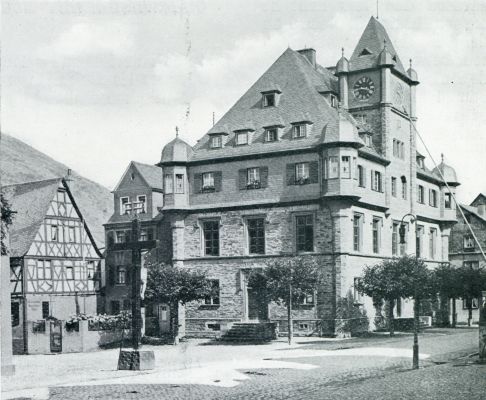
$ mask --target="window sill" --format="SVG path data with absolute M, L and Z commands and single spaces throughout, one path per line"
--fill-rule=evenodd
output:
M 201 304 L 198 309 L 202 310 L 207 309 L 216 309 L 220 308 L 220 304 Z

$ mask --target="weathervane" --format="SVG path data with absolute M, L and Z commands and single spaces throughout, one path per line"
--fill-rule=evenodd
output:
M 176 134 L 176 138 L 178 138 L 179 134 L 179 129 L 177 125 L 175 128 Z

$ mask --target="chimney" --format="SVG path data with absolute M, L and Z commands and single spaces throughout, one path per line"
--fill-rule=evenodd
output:
M 316 51 L 312 48 L 305 48 L 307 49 L 298 50 L 298 52 L 302 55 L 307 58 L 307 59 L 315 69 L 316 65 Z

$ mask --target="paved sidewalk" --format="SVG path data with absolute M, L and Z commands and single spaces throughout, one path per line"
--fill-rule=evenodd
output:
M 155 398 L 221 398 L 228 390 L 232 391 L 231 398 L 247 398 L 245 392 L 257 395 L 260 391 L 254 384 L 262 384 L 267 389 L 262 398 L 272 398 L 272 393 L 280 387 L 287 387 L 288 395 L 295 390 L 299 393 L 313 387 L 320 387 L 344 380 L 365 379 L 410 369 L 412 336 L 407 334 L 391 338 L 382 335 L 344 340 L 317 338 L 297 338 L 291 347 L 284 340 L 264 345 L 232 345 L 214 344 L 199 340 L 182 343 L 178 346 L 146 347 L 154 349 L 156 358 L 156 370 L 143 372 L 129 371 L 115 371 L 119 350 L 108 350 L 91 353 L 83 353 L 37 356 L 15 356 L 17 375 L 6 381 L 2 381 L 2 398 L 48 398 L 50 386 L 53 399 L 130 398 L 144 399 Z M 432 361 L 440 361 L 467 354 L 477 345 L 477 330 L 437 330 L 428 331 L 420 336 L 422 365 L 433 365 Z M 308 382 L 307 389 L 300 387 L 298 382 Z M 300 379 L 294 384 L 290 384 L 297 375 Z

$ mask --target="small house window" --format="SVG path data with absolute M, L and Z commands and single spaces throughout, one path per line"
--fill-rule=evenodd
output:
M 215 185 L 214 184 L 214 173 L 212 172 L 207 172 L 202 174 L 202 186 L 203 190 L 214 189 Z
M 116 273 L 116 284 L 123 285 L 126 283 L 126 268 L 123 266 L 117 266 Z
M 65 267 L 66 273 L 66 280 L 74 280 L 74 267 L 72 266 L 67 266 Z
M 398 196 L 397 195 L 397 179 L 394 177 L 392 177 L 391 180 L 391 195 L 394 197 Z
M 265 132 L 265 142 L 272 142 L 277 141 L 278 137 L 277 130 L 277 128 L 267 128 Z
M 146 211 L 146 196 L 144 195 L 138 195 L 137 198 L 137 202 L 133 205 L 134 211 L 138 214 L 147 212 Z
M 341 177 L 344 178 L 351 178 L 351 168 L 350 157 L 348 156 L 342 156 L 341 159 Z
M 444 205 L 445 209 L 451 209 L 452 207 L 452 198 L 451 193 L 445 193 L 444 198 Z
M 425 196 L 424 187 L 422 185 L 418 185 L 417 193 L 418 199 L 418 201 L 420 204 L 424 204 L 425 202 Z
M 221 148 L 222 146 L 222 136 L 220 135 L 214 135 L 216 136 L 212 136 L 210 142 L 210 147 L 213 148 Z
M 210 280 L 211 290 L 209 295 L 205 297 L 204 301 L 205 305 L 219 305 L 220 303 L 220 289 L 219 280 Z
M 293 125 L 293 137 L 296 138 L 301 138 L 306 137 L 306 125 L 304 124 Z
M 184 175 L 182 174 L 176 174 L 175 177 L 176 178 L 175 181 L 176 185 L 175 186 L 175 193 L 181 194 L 184 193 Z
M 332 107 L 337 108 L 337 100 L 336 96 L 335 96 L 331 94 L 330 97 L 330 102 Z
M 339 174 L 339 161 L 338 157 L 334 156 L 330 156 L 332 157 L 329 157 L 329 166 L 328 177 L 329 179 L 338 178 Z
M 474 249 L 475 247 L 475 243 L 474 239 L 472 235 L 467 235 L 465 236 L 464 237 L 464 248 L 467 249 Z
M 299 183 L 306 183 L 309 179 L 309 165 L 308 161 L 303 163 L 296 163 L 295 166 L 295 170 L 296 182 Z
M 267 94 L 263 94 L 263 107 L 271 107 L 275 106 L 276 102 L 275 101 L 275 93 L 265 93 Z
M 248 143 L 248 132 L 240 132 L 236 134 L 236 144 L 239 145 L 247 145 Z
M 362 165 L 358 165 L 357 167 L 358 173 L 358 183 L 359 187 L 365 187 L 365 171 L 363 166 Z
M 58 233 L 59 233 L 58 225 L 51 225 L 51 230 L 50 228 L 51 234 L 51 241 L 57 242 L 59 239 Z
M 120 215 L 127 214 L 131 208 L 130 200 L 129 197 L 121 197 L 120 200 Z
M 74 243 L 76 242 L 75 227 L 73 226 L 69 226 L 68 229 L 68 239 L 69 243 Z
M 45 319 L 46 319 L 50 316 L 49 303 L 48 301 L 43 301 L 42 304 L 42 318 Z
M 165 174 L 164 177 L 164 193 L 167 194 L 172 194 L 173 192 L 173 175 L 171 174 Z

